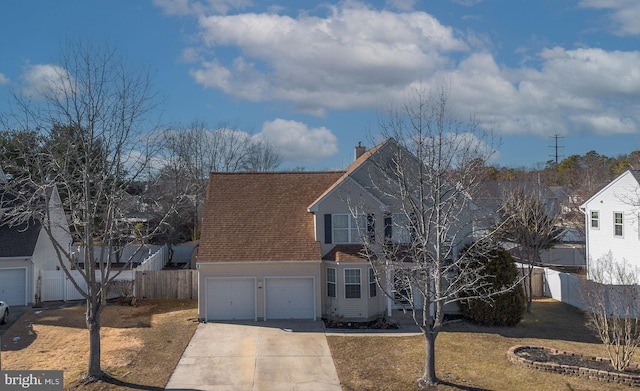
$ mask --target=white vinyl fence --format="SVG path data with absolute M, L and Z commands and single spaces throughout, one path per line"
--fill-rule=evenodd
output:
M 52 271 L 41 271 L 39 276 L 40 296 L 40 301 L 65 301 L 82 300 L 83 296 L 78 291 L 71 280 L 68 277 L 63 270 L 56 270 Z M 123 271 L 116 277 L 116 281 L 134 281 L 134 272 L 130 270 Z M 71 270 L 70 274 L 82 289 L 86 289 L 86 283 L 84 279 L 77 270 Z M 119 292 L 112 292 L 107 298 L 114 298 L 119 296 Z
M 151 271 L 162 270 L 168 261 L 168 251 L 166 246 L 162 246 L 164 247 L 159 247 L 157 251 L 152 254 L 141 263 L 134 269 L 137 271 Z

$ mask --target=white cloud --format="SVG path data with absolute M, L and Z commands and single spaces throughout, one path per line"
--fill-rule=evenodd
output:
M 588 47 L 572 50 L 561 47 L 547 48 L 536 54 L 529 53 L 526 67 L 511 67 L 498 63 L 491 53 L 496 50 L 487 36 L 471 32 L 461 35 L 429 14 L 417 11 L 396 12 L 375 9 L 355 1 L 347 1 L 309 13 L 301 13 L 295 17 L 273 13 L 241 13 L 232 15 L 200 14 L 197 20 L 200 42 L 186 49 L 183 57 L 195 62 L 190 74 L 196 82 L 207 88 L 218 89 L 233 97 L 254 102 L 269 101 L 288 102 L 300 111 L 322 117 L 332 110 L 369 109 L 401 102 L 418 82 L 431 89 L 448 83 L 451 87 L 450 107 L 458 117 L 474 115 L 483 128 L 505 133 L 536 134 L 542 136 L 580 132 L 603 134 L 627 133 L 640 127 L 640 113 L 637 109 L 640 98 L 640 51 L 611 51 Z M 619 10 L 633 10 L 636 2 L 615 2 L 611 0 L 583 0 L 580 4 L 585 7 Z M 266 134 L 280 134 L 285 141 L 291 141 L 273 129 L 275 122 L 282 128 L 307 129 L 299 134 L 314 134 L 303 124 L 278 120 L 264 124 Z M 398 8 L 412 3 L 389 0 L 386 5 Z M 458 1 L 472 7 L 479 1 Z M 288 154 L 295 157 L 295 148 L 287 148 Z M 186 2 L 191 8 L 197 3 Z
M 469 50 L 468 46 L 456 36 L 451 28 L 442 25 L 432 16 L 423 12 L 409 12 L 397 13 L 374 10 L 360 3 L 351 2 L 328 8 L 328 16 L 320 17 L 303 14 L 295 18 L 283 15 L 246 13 L 226 16 L 214 15 L 198 18 L 202 42 L 207 48 L 236 47 L 240 54 L 231 62 L 216 58 L 201 62 L 199 67 L 192 69 L 191 74 L 198 83 L 210 88 L 218 88 L 230 95 L 254 101 L 279 100 L 293 102 L 300 111 L 322 114 L 328 109 L 362 108 L 377 104 L 388 95 L 390 89 L 405 86 L 451 63 L 447 53 Z
M 9 84 L 10 81 L 8 77 L 7 77 L 2 73 L 0 73 L 0 86 L 4 85 Z
M 581 0 L 579 4 L 583 7 L 588 8 L 601 9 L 610 11 L 609 20 L 606 26 L 607 29 L 612 29 L 614 33 L 621 35 L 640 35 L 640 25 L 637 20 L 640 20 L 640 3 L 636 0 Z
M 335 154 L 338 150 L 336 136 L 328 129 L 324 127 L 314 128 L 309 128 L 306 124 L 296 121 L 280 119 L 264 122 L 260 133 L 253 137 L 260 137 L 280 153 L 287 162 L 296 163 L 306 163 L 319 161 Z
M 54 98 L 63 94 L 73 89 L 73 81 L 70 75 L 65 69 L 59 66 L 51 64 L 39 64 L 29 66 L 22 76 L 24 84 L 23 91 L 24 94 L 35 98 L 49 97 Z

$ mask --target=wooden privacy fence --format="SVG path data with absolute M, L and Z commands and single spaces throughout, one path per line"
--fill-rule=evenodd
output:
M 137 299 L 197 299 L 198 291 L 198 275 L 197 270 L 183 270 L 135 271 L 135 295 Z
M 537 267 L 533 268 L 532 281 L 532 294 L 534 298 L 539 297 L 545 297 L 545 283 L 544 278 L 545 274 L 544 269 Z M 526 295 L 528 295 L 528 285 L 529 281 L 527 276 L 529 271 L 527 265 L 521 265 L 519 268 L 521 274 L 521 278 L 523 278 L 522 285 Z

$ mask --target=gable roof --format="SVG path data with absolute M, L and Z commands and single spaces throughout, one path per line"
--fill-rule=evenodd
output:
M 200 244 L 198 262 L 219 262 L 317 260 L 321 259 L 320 243 L 315 240 L 314 220 L 313 215 L 307 211 L 308 205 L 341 177 L 345 172 L 279 172 L 257 173 L 210 173 Z
M 0 258 L 29 257 L 33 255 L 40 231 L 40 225 L 34 221 L 31 222 L 18 227 L 10 227 L 7 225 L 0 225 Z
M 593 195 L 581 205 L 580 204 L 580 209 L 584 211 L 587 205 L 594 199 L 598 197 L 603 193 L 612 187 L 625 176 L 630 175 L 632 176 L 638 185 L 640 185 L 640 170 L 627 170 L 607 184 Z
M 391 138 L 389 138 L 372 148 L 366 151 L 361 155 L 352 163 L 347 167 L 342 176 L 339 178 L 310 204 L 309 203 L 308 208 L 311 212 L 315 208 L 320 201 L 330 194 L 342 183 L 351 175 L 361 167 L 373 155 L 386 145 L 396 141 Z

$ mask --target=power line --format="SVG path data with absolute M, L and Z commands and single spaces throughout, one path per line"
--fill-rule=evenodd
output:
M 555 143 L 556 144 L 549 147 L 551 148 L 555 148 L 555 155 L 550 155 L 550 157 L 555 157 L 555 162 L 556 166 L 559 162 L 559 158 L 561 157 L 565 157 L 563 155 L 559 155 L 559 150 L 560 148 L 564 148 L 564 146 L 559 145 L 559 140 L 565 138 L 564 137 L 557 135 L 557 134 L 549 138 L 554 139 Z

